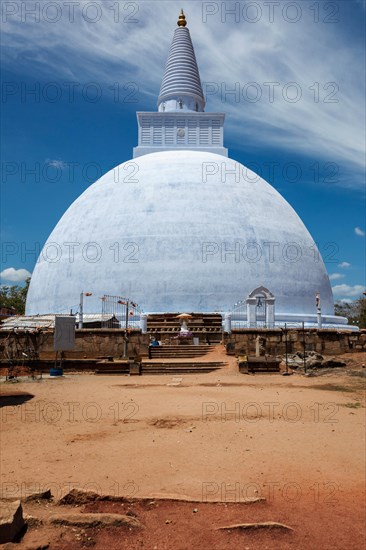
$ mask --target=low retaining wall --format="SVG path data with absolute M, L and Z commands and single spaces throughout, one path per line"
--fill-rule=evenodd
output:
M 119 357 L 123 356 L 125 331 L 117 329 L 77 329 L 75 335 L 75 350 L 62 352 L 65 359 L 83 359 L 107 357 Z M 32 355 L 32 350 L 36 352 L 40 359 L 55 359 L 53 330 L 50 331 L 29 332 L 23 331 L 0 331 L 0 358 L 4 360 L 14 355 L 14 351 L 18 350 L 17 357 L 22 350 L 28 355 Z M 150 338 L 148 334 L 142 334 L 140 330 L 129 330 L 127 334 L 128 338 L 127 355 L 132 356 L 140 355 L 147 356 L 149 343 Z
M 86 359 L 108 357 L 118 358 L 123 356 L 125 331 L 118 329 L 77 329 L 76 333 L 75 350 L 64 352 L 64 359 Z M 256 355 L 256 351 L 259 345 L 261 354 L 276 355 L 283 355 L 285 351 L 285 335 L 282 329 L 234 329 L 231 334 L 225 333 L 221 336 L 229 355 Z M 39 359 L 55 359 L 53 331 L 26 332 L 18 331 L 0 331 L 0 359 L 5 360 L 10 357 L 21 357 L 22 352 L 26 353 L 28 357 L 32 358 L 32 352 L 37 352 Z M 355 352 L 366 351 L 366 331 L 354 332 L 323 329 L 307 329 L 305 333 L 305 345 L 306 351 L 314 351 L 326 355 L 336 355 Z M 128 330 L 128 339 L 127 356 L 148 356 L 148 349 L 150 338 L 150 334 L 142 334 L 140 330 Z M 302 329 L 287 329 L 287 348 L 289 354 L 304 350 L 304 335 Z
M 288 353 L 303 352 L 305 339 L 305 351 L 315 351 L 321 354 L 328 355 L 336 355 L 347 353 L 366 351 L 366 331 L 355 332 L 345 331 L 339 331 L 328 329 L 305 329 L 305 333 L 300 329 L 287 329 L 287 349 Z M 259 345 L 261 349 L 261 354 L 276 355 L 281 355 L 285 354 L 286 348 L 284 331 L 280 329 L 234 329 L 231 334 L 225 333 L 223 338 L 228 354 L 233 355 L 256 355 L 256 349 Z

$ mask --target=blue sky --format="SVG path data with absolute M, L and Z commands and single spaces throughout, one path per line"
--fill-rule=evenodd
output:
M 105 172 L 130 158 L 137 141 L 136 110 L 155 110 L 163 71 L 180 8 L 185 10 L 207 99 L 206 111 L 226 111 L 225 141 L 232 157 L 253 169 L 276 188 L 296 210 L 318 244 L 332 282 L 335 299 L 351 300 L 361 294 L 365 278 L 365 34 L 365 4 L 357 0 L 326 2 L 266 2 L 132 1 L 28 2 L 2 2 L 2 93 L 1 154 L 2 170 L 1 193 L 2 251 L 1 284 L 20 284 L 35 265 L 38 251 L 67 207 L 90 185 Z

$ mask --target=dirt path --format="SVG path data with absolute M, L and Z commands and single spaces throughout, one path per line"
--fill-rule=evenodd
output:
M 192 504 L 160 504 L 154 512 L 137 509 L 145 528 L 138 536 L 127 532 L 122 538 L 112 529 L 92 534 L 95 548 L 206 548 L 296 548 L 363 549 L 363 523 L 365 510 L 362 492 L 365 480 L 365 426 L 364 379 L 336 371 L 320 377 L 266 375 L 247 376 L 236 373 L 231 359 L 225 370 L 203 375 L 134 377 L 81 375 L 1 385 L 2 392 L 27 392 L 33 396 L 2 401 L 1 470 L 1 492 L 4 497 L 26 496 L 30 490 L 51 488 L 56 500 L 73 487 L 119 496 L 139 498 L 185 498 L 198 501 L 199 512 L 192 515 Z M 226 523 L 248 521 L 278 521 L 289 524 L 295 529 L 294 533 L 269 533 L 217 532 L 221 519 Z M 266 501 L 250 508 L 240 504 L 245 498 L 263 496 Z M 49 548 L 66 548 L 56 535 Z M 67 548 L 82 548 L 80 540 L 73 540 Z M 177 537 L 174 545 L 168 542 L 170 536 Z M 220 500 L 220 505 L 203 504 Z

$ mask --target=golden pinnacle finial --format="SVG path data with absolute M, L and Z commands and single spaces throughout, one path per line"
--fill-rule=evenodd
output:
M 181 14 L 180 12 L 179 18 L 177 24 L 180 27 L 185 27 L 187 23 L 185 17 L 185 15 L 183 9 L 181 9 Z

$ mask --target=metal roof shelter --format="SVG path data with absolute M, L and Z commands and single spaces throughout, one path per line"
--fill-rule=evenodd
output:
M 24 315 L 11 317 L 4 321 L 0 326 L 0 330 L 21 330 L 54 329 L 55 325 L 55 314 L 41 314 L 39 315 L 26 316 Z M 118 320 L 111 314 L 83 314 L 83 320 L 84 328 L 91 328 L 90 325 L 102 325 L 102 323 L 113 322 L 113 320 Z M 78 313 L 75 317 L 76 325 L 79 321 Z M 68 317 L 68 314 L 63 316 Z

